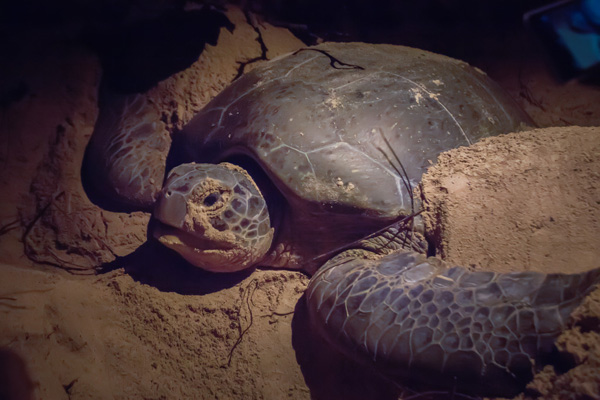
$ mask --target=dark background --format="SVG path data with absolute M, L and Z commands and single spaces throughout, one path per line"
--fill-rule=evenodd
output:
M 215 43 L 220 27 L 234 28 L 220 11 L 229 4 L 235 4 L 243 8 L 247 14 L 291 30 L 307 44 L 313 44 L 319 39 L 330 41 L 355 41 L 400 44 L 421 48 L 461 59 L 484 69 L 494 77 L 494 68 L 487 60 L 518 60 L 531 54 L 531 48 L 541 47 L 534 34 L 525 28 L 523 22 L 523 13 L 553 2 L 540 0 L 404 0 L 270 0 L 227 2 L 222 1 L 190 2 L 158 0 L 142 1 L 99 0 L 95 1 L 69 0 L 56 1 L 26 0 L 0 3 L 0 41 L 5 58 L 28 48 L 20 44 L 28 40 L 53 41 L 77 41 L 89 47 L 101 57 L 105 74 L 110 75 L 140 70 L 139 66 L 152 61 L 153 71 L 133 85 L 130 76 L 112 79 L 118 87 L 119 81 L 128 83 L 122 91 L 144 91 L 160 80 L 179 70 L 184 69 L 196 60 L 206 43 Z M 18 88 L 0 88 L 2 102 L 10 101 L 10 96 L 18 96 Z

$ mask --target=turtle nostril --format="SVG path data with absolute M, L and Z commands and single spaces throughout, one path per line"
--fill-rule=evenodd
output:
M 172 195 L 172 191 L 170 190 L 169 189 L 166 193 L 166 196 L 164 197 L 170 197 Z
M 203 204 L 208 207 L 213 206 L 220 198 L 220 194 L 215 192 L 210 194 L 203 200 Z

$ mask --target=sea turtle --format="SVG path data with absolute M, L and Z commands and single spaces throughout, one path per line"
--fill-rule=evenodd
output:
M 314 328 L 338 349 L 394 379 L 414 378 L 467 392 L 509 396 L 521 390 L 532 375 L 533 361 L 548 353 L 575 306 L 599 278 L 599 270 L 579 275 L 548 275 L 532 272 L 508 273 L 472 272 L 423 255 L 427 250 L 412 190 L 440 152 L 472 143 L 484 137 L 518 130 L 533 123 L 485 74 L 461 61 L 408 47 L 354 43 L 329 43 L 305 49 L 266 63 L 241 77 L 215 97 L 176 137 L 169 160 L 173 165 L 160 190 L 160 182 L 151 182 L 136 142 L 149 139 L 154 128 L 150 122 L 128 127 L 101 115 L 86 155 L 86 170 L 95 170 L 91 184 L 133 207 L 143 208 L 153 203 L 152 235 L 194 265 L 215 272 L 235 271 L 257 265 L 302 269 L 313 275 L 305 296 Z

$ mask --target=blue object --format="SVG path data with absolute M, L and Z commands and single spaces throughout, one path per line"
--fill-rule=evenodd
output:
M 600 28 L 600 0 L 582 0 L 582 11 L 584 15 L 592 25 L 596 26 L 596 29 Z
M 525 15 L 524 19 L 540 36 L 550 51 L 563 78 L 569 79 L 579 75 L 583 75 L 600 72 L 600 0 L 575 0 L 573 1 L 562 1 L 530 12 Z

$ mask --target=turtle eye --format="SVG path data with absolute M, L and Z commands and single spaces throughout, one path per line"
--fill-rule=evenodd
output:
M 217 192 L 212 192 L 214 193 L 210 193 L 208 196 L 207 195 L 203 201 L 203 203 L 206 207 L 210 207 L 214 205 L 221 197 L 221 195 Z

